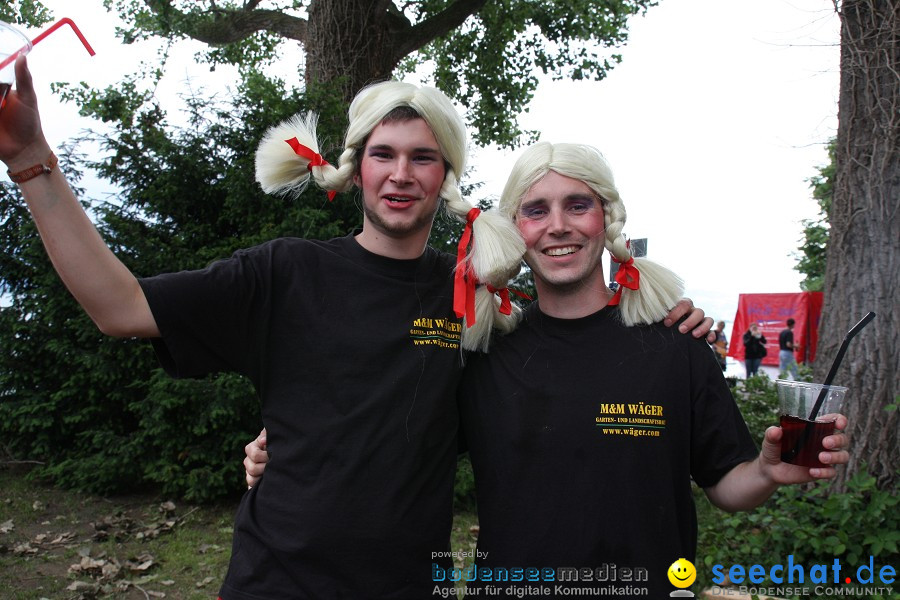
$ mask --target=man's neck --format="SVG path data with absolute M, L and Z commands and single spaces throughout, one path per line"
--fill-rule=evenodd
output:
M 430 231 L 425 230 L 424 234 L 418 233 L 402 237 L 391 237 L 371 228 L 364 227 L 362 231 L 355 236 L 356 241 L 366 250 L 375 254 L 389 258 L 407 260 L 419 258 L 424 252 Z
M 600 281 L 595 281 L 591 285 L 583 284 L 575 288 L 568 289 L 550 285 L 536 278 L 535 282 L 540 310 L 545 314 L 559 319 L 576 319 L 586 317 L 606 307 L 614 293 L 606 286 L 601 277 Z

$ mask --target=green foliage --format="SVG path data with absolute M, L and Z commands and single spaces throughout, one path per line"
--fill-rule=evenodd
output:
M 795 564 L 812 565 L 821 564 L 832 565 L 836 557 L 842 566 L 842 576 L 851 575 L 855 581 L 855 568 L 867 563 L 871 555 L 876 565 L 897 565 L 900 560 L 900 500 L 896 490 L 878 490 L 875 479 L 862 469 L 847 482 L 847 492 L 828 495 L 827 483 L 783 487 L 763 506 L 751 512 L 728 515 L 718 512 L 707 522 L 701 523 L 698 550 L 698 569 L 698 588 L 709 586 L 712 565 L 723 565 L 725 573 L 733 564 L 770 566 L 785 563 L 789 555 L 793 555 Z M 776 583 L 766 580 L 761 587 L 777 587 Z
M 829 164 L 818 168 L 819 174 L 809 179 L 813 197 L 819 203 L 820 213 L 813 219 L 803 220 L 804 234 L 802 245 L 798 248 L 799 254 L 794 254 L 797 261 L 795 269 L 806 277 L 801 283 L 801 289 L 808 291 L 822 291 L 824 284 L 827 245 L 829 236 L 829 215 L 831 209 L 836 170 L 835 157 L 835 140 L 831 140 L 828 147 Z
M 38 27 L 52 20 L 51 12 L 37 0 L 11 0 L 0 5 L 0 21 L 13 24 L 34 27 Z
M 0 314 L 0 437 L 15 456 L 45 462 L 38 474 L 50 476 L 61 485 L 104 494 L 153 485 L 170 494 L 200 502 L 242 490 L 242 447 L 261 427 L 257 398 L 247 382 L 229 374 L 200 381 L 173 381 L 160 372 L 148 342 L 105 338 L 70 297 L 46 257 L 34 225 L 15 186 L 4 184 L 0 193 L 0 291 L 6 304 Z M 91 203 L 87 206 L 105 240 L 124 263 L 138 276 L 202 267 L 237 250 L 280 236 L 328 238 L 345 234 L 359 226 L 362 217 L 348 194 L 330 203 L 314 185 L 298 199 L 273 198 L 262 193 L 254 179 L 253 157 L 260 138 L 268 127 L 306 107 L 320 111 L 323 139 L 340 140 L 346 108 L 324 89 L 303 96 L 249 69 L 241 82 L 241 93 L 226 103 L 202 97 L 185 98 L 189 120 L 187 127 L 168 126 L 164 110 L 154 103 L 143 102 L 135 88 L 111 89 L 113 100 L 101 93 L 91 95 L 84 109 L 114 126 L 111 134 L 88 136 L 105 150 L 103 158 L 84 159 L 71 149 L 61 152 L 63 168 L 76 183 L 80 174 L 72 159 L 92 167 L 122 191 L 114 201 Z
M 711 585 L 712 565 L 723 565 L 725 573 L 732 564 L 770 566 L 785 563 L 788 555 L 794 555 L 794 564 L 832 564 L 837 557 L 845 567 L 857 567 L 867 562 L 870 555 L 874 556 L 876 564 L 897 564 L 900 557 L 900 514 L 897 490 L 878 489 L 876 482 L 863 468 L 848 483 L 847 492 L 830 494 L 827 482 L 782 487 L 763 505 L 753 511 L 727 514 L 712 506 L 700 490 L 696 495 L 699 524 L 697 561 L 698 577 L 696 588 L 703 589 Z M 765 374 L 745 379 L 733 392 L 754 440 L 761 440 L 766 428 L 778 422 L 778 402 L 774 384 Z M 768 581 L 751 586 L 778 587 L 775 583 Z
M 778 423 L 778 408 L 779 404 L 774 384 L 763 371 L 762 372 L 757 375 L 746 379 L 736 385 L 732 390 L 733 395 L 754 440 L 760 443 L 767 428 Z
M 454 512 L 474 512 L 476 509 L 476 498 L 474 472 L 470 461 L 469 454 L 465 453 L 458 458 L 457 465 L 454 489 Z
M 656 3 L 648 0 L 616 0 L 600 3 L 587 0 L 534 2 L 526 0 L 509 0 L 500 2 L 488 2 L 461 27 L 434 41 L 421 52 L 423 58 L 433 62 L 435 85 L 468 108 L 477 143 L 512 147 L 520 143 L 523 135 L 530 141 L 537 132 L 523 132 L 514 119 L 526 110 L 538 85 L 537 70 L 554 78 L 602 80 L 621 58 L 618 54 L 604 55 L 607 49 L 623 45 L 627 40 L 627 19 L 643 12 Z M 429 16 L 447 7 L 445 0 L 416 3 L 418 16 Z
M 331 0 L 314 0 L 308 3 L 269 1 L 249 3 L 224 0 L 213 4 L 196 0 L 103 0 L 103 6 L 125 18 L 127 26 L 118 32 L 125 43 L 156 37 L 172 40 L 191 37 L 209 45 L 196 59 L 213 65 L 226 64 L 262 68 L 278 59 L 283 43 L 313 45 L 334 64 L 333 73 L 346 73 L 365 60 L 373 71 L 359 78 L 360 83 L 385 78 L 384 65 L 393 65 L 395 77 L 414 72 L 427 63 L 436 86 L 467 108 L 477 143 L 512 147 L 535 134 L 521 131 L 516 118 L 526 110 L 538 84 L 537 71 L 557 78 L 601 80 L 622 58 L 612 50 L 627 42 L 627 20 L 657 4 L 652 0 L 610 0 L 600 3 L 590 0 L 507 0 L 486 2 L 459 26 L 442 35 L 449 23 L 456 23 L 454 12 L 471 10 L 449 0 L 419 0 L 401 3 L 385 3 L 377 9 L 387 12 L 388 19 L 353 13 L 353 5 Z M 336 22 L 372 22 L 357 43 L 306 26 L 305 16 L 313 10 L 333 15 Z M 403 39 L 416 37 L 404 57 L 392 54 L 398 46 L 374 48 L 386 33 L 374 27 L 391 29 L 387 34 Z

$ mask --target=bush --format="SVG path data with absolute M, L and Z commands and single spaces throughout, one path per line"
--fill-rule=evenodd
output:
M 764 373 L 744 380 L 732 389 L 732 393 L 754 440 L 759 444 L 767 427 L 778 424 L 779 420 L 777 394 L 773 383 Z
M 828 495 L 826 483 L 783 487 L 764 505 L 752 512 L 729 514 L 715 512 L 715 518 L 705 519 L 699 530 L 698 563 L 707 567 L 698 569 L 698 587 L 711 585 L 711 567 L 722 564 L 725 572 L 734 564 L 748 565 L 759 564 L 767 569 L 775 564 L 785 564 L 789 555 L 793 555 L 793 563 L 809 566 L 829 565 L 829 578 L 833 577 L 832 565 L 837 558 L 842 566 L 841 577 L 850 576 L 855 580 L 855 570 L 873 557 L 877 572 L 879 566 L 892 565 L 896 568 L 900 558 L 900 512 L 896 490 L 879 490 L 873 477 L 861 469 L 847 484 L 847 492 Z M 742 585 L 766 587 L 780 587 L 767 578 L 764 583 Z M 881 587 L 876 581 L 871 587 Z
M 761 565 L 767 569 L 776 564 L 785 564 L 791 554 L 796 565 L 832 565 L 837 557 L 842 565 L 841 578 L 848 574 L 855 579 L 855 569 L 873 557 L 876 565 L 897 565 L 900 561 L 900 512 L 896 490 L 879 490 L 875 479 L 862 468 L 847 484 L 847 492 L 830 494 L 827 482 L 782 487 L 763 505 L 753 511 L 728 514 L 712 506 L 699 488 L 696 495 L 698 514 L 697 589 L 704 589 L 712 585 L 712 565 L 722 565 L 726 574 L 731 565 Z M 764 373 L 743 381 L 732 391 L 754 439 L 760 441 L 766 428 L 778 423 L 778 402 L 774 384 Z M 767 579 L 761 584 L 743 582 L 748 587 L 780 587 Z M 781 584 L 782 588 L 799 586 Z

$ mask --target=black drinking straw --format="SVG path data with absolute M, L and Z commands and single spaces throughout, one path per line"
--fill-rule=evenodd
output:
M 790 462 L 799 452 L 815 428 L 815 420 L 828 393 L 828 387 L 833 381 L 851 339 L 871 321 L 876 317 L 875 313 L 870 311 L 847 333 L 841 345 L 807 421 L 805 428 L 796 441 L 794 447 L 781 455 L 781 461 Z
M 823 387 L 808 418 L 809 421 L 814 421 L 819 412 L 827 394 L 828 390 L 827 386 L 830 386 L 834 378 L 849 344 L 850 340 L 857 334 L 871 321 L 876 317 L 875 313 L 870 311 L 849 331 L 842 342 L 836 357 L 824 382 Z

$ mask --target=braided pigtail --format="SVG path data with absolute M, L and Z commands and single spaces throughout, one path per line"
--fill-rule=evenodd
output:
M 462 348 L 467 350 L 487 352 L 493 332 L 508 333 L 515 329 L 521 318 L 521 309 L 507 299 L 509 292 L 506 288 L 506 282 L 503 288 L 499 288 L 486 284 L 478 286 L 475 292 L 475 322 L 470 327 L 465 319 L 461 340 Z M 506 279 L 510 281 L 518 273 L 518 267 L 516 272 Z
M 264 135 L 257 150 L 255 159 L 256 179 L 266 193 L 298 196 L 308 184 L 311 175 L 322 188 L 335 192 L 346 191 L 352 183 L 353 164 L 343 165 L 338 169 L 327 162 L 319 153 L 319 146 L 316 135 L 317 115 L 312 112 L 297 114 L 283 122 L 270 128 Z
M 471 248 L 467 256 L 469 267 L 475 274 L 479 282 L 487 283 L 499 288 L 505 285 L 509 272 L 513 270 L 517 273 L 525 251 L 525 245 L 514 223 L 496 211 L 483 211 L 471 220 L 472 240 Z M 462 198 L 454 178 L 453 185 L 444 184 L 441 194 L 445 201 L 447 213 L 463 223 L 467 223 L 467 217 L 474 207 Z M 448 181 L 452 174 L 448 172 Z
M 508 281 L 518 273 L 525 250 L 525 245 L 514 223 L 497 211 L 481 211 L 462 198 L 455 174 L 452 169 L 448 169 L 441 192 L 447 213 L 466 224 L 457 266 L 457 293 L 461 299 L 463 294 L 474 295 L 474 315 L 461 300 L 455 306 L 457 314 L 464 317 L 461 346 L 466 350 L 487 351 L 492 331 L 496 328 L 502 331 L 510 331 L 516 326 L 519 317 L 517 307 L 508 315 L 500 312 L 500 302 L 487 287 L 499 289 L 506 287 Z M 470 231 L 471 244 L 464 243 Z M 465 277 L 465 284 L 460 278 L 460 273 Z M 464 285 L 465 291 L 459 288 Z
M 605 229 L 606 233 L 605 246 L 610 252 L 611 260 L 620 264 L 616 277 L 619 287 L 610 304 L 619 304 L 619 314 L 623 323 L 628 326 L 651 324 L 662 320 L 683 295 L 684 282 L 673 272 L 655 262 L 642 258 L 633 258 L 629 244 L 622 232 L 626 219 L 626 211 L 617 191 L 613 188 L 604 195 Z

